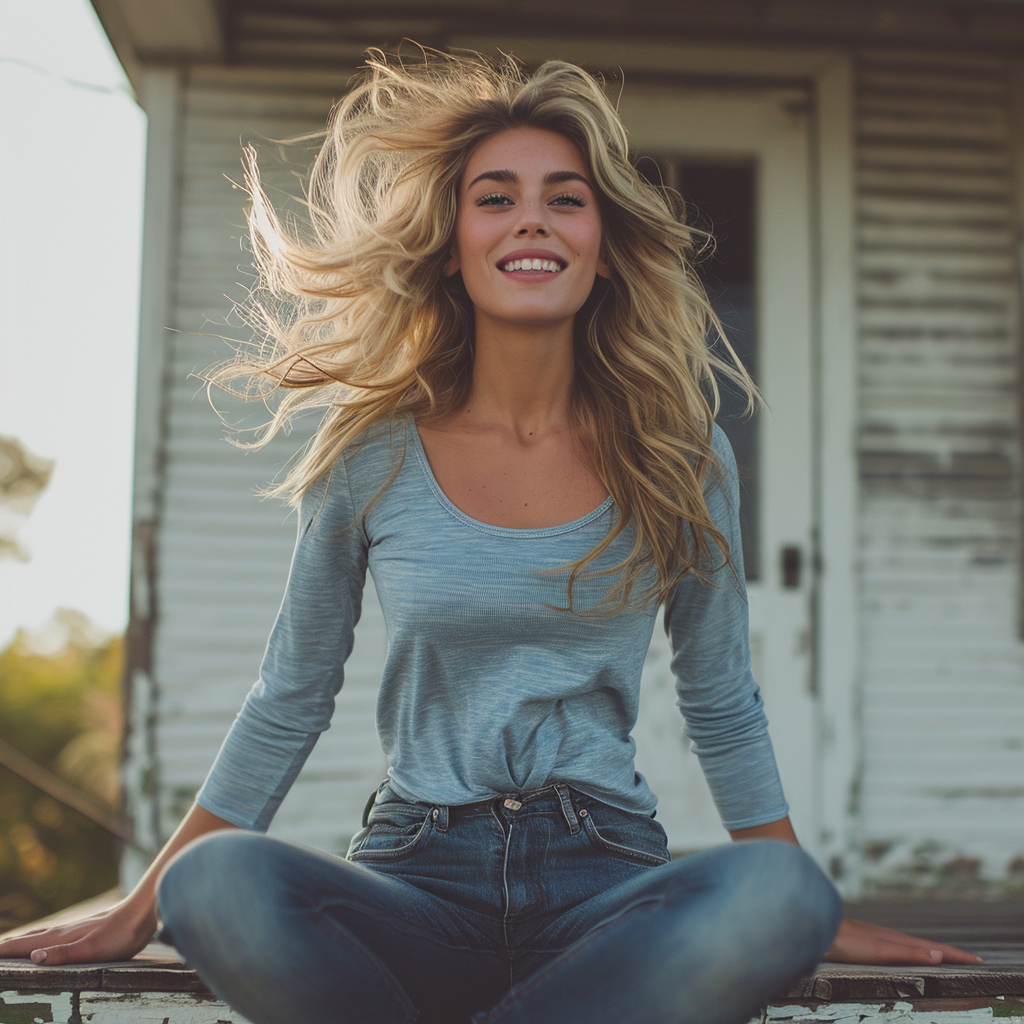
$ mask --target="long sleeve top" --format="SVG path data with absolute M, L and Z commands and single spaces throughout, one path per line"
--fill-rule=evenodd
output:
M 562 525 L 534 529 L 504 528 L 472 519 L 450 502 L 436 482 L 411 415 L 375 423 L 302 498 L 296 544 L 283 600 L 255 684 L 242 706 L 196 799 L 203 807 L 238 826 L 265 831 L 320 734 L 329 727 L 359 617 L 366 570 L 371 572 L 387 622 L 388 648 L 377 703 L 377 727 L 394 793 L 409 801 L 454 805 L 528 791 L 559 781 L 623 809 L 651 814 L 657 798 L 634 766 L 635 745 L 630 733 L 637 720 L 641 671 L 657 618 L 657 607 L 630 607 L 610 618 L 565 612 L 568 570 L 545 573 L 585 556 L 606 534 L 618 513 L 611 496 L 587 515 Z M 713 442 L 723 472 L 709 472 L 704 492 L 712 518 L 729 542 L 735 571 L 724 567 L 707 583 L 691 575 L 678 584 L 664 606 L 664 627 L 670 636 L 678 707 L 725 826 L 735 830 L 777 820 L 787 813 L 760 695 L 751 673 L 734 458 L 726 436 L 716 427 Z M 631 550 L 635 533 L 630 523 L 589 569 L 610 568 Z M 574 606 L 581 611 L 596 605 L 609 586 L 607 575 L 574 586 Z

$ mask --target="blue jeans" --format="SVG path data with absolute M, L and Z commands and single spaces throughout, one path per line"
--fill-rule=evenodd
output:
M 807 855 L 786 842 L 762 841 L 731 844 L 670 861 L 664 829 L 651 817 L 617 809 L 561 784 L 460 807 L 403 803 L 383 783 L 344 859 L 253 832 L 224 830 L 203 837 L 181 852 L 165 873 L 157 894 L 165 941 L 171 941 L 217 995 L 256 1024 L 617 1024 L 742 1024 L 797 977 L 812 971 L 834 937 L 842 912 L 837 891 Z

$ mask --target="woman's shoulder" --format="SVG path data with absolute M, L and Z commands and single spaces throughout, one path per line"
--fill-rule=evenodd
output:
M 405 451 L 407 426 L 404 416 L 383 418 L 372 423 L 351 440 L 331 466 L 313 482 L 303 495 L 302 503 L 303 509 L 315 509 L 322 513 L 329 510 L 338 512 L 357 513 L 365 508 L 400 466 Z
M 408 416 L 398 415 L 378 419 L 365 428 L 347 444 L 340 457 L 350 478 L 355 474 L 372 476 L 380 472 L 390 472 L 396 461 L 404 455 L 408 434 Z
M 716 422 L 713 427 L 712 441 L 711 443 L 713 459 L 705 478 L 704 488 L 706 497 L 713 492 L 717 492 L 729 500 L 738 490 L 738 469 L 731 443 L 724 429 Z
M 712 443 L 712 449 L 715 455 L 725 468 L 735 469 L 735 459 L 732 447 L 727 435 L 719 423 L 715 422 L 713 426 Z

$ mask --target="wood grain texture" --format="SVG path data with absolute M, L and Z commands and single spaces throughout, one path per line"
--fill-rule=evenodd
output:
M 900 892 L 931 888 L 977 892 L 1016 885 L 1014 865 L 1024 848 L 1017 825 L 1024 807 L 1024 745 L 1017 740 L 1024 722 L 1024 654 L 1017 633 L 1020 458 L 1018 438 L 1017 327 L 1019 281 L 1013 242 L 1014 208 L 1007 68 L 995 62 L 905 60 L 876 55 L 858 61 L 856 75 L 858 253 L 860 538 L 864 765 L 859 811 L 867 891 Z

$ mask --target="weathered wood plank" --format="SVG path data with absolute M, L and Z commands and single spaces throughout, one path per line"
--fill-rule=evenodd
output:
M 1023 661 L 1015 627 L 1019 519 L 1014 503 L 1019 484 L 1016 372 L 1017 256 L 1004 242 L 1011 227 L 1007 75 L 999 63 L 962 69 L 879 58 L 858 64 L 858 232 L 859 244 L 861 543 L 864 773 L 856 798 L 861 814 L 866 885 L 905 891 L 942 885 L 980 893 L 1024 882 L 1016 867 L 1024 851 L 1019 832 L 1024 751 L 1014 738 L 1024 724 Z M 944 997 L 952 997 L 980 979 L 946 976 Z M 878 998 L 894 998 L 905 978 L 879 990 Z M 831 1000 L 842 1000 L 849 977 L 836 980 Z M 992 1008 L 973 1007 L 970 1019 L 990 1019 Z M 915 973 L 922 998 L 931 981 Z
M 93 1024 L 246 1024 L 248 1020 L 214 997 L 174 992 L 82 992 L 78 1002 L 79 1020 Z
M 771 1005 L 762 1020 L 767 1024 L 984 1024 L 995 1016 L 1014 1024 L 1024 1024 L 1024 1007 L 992 1000 L 979 1001 L 915 999 L 911 1001 L 897 1001 L 866 1003 L 858 1002 L 819 1004 L 812 1001 L 785 1005 Z
M 1024 1024 L 1024 928 L 1023 903 L 981 904 L 914 900 L 864 902 L 847 906 L 849 915 L 911 930 L 945 942 L 957 936 L 979 939 L 971 946 L 986 958 L 980 967 L 942 966 L 911 969 L 828 964 L 794 985 L 783 999 L 777 1000 L 753 1023 L 786 1022 L 797 1024 L 848 1021 L 853 1024 L 972 1024 L 995 1017 Z M 18 960 L 0 961 L 0 1024 L 23 1024 L 37 1019 L 62 1024 L 245 1024 L 246 1020 L 214 997 L 194 972 L 179 960 L 148 952 L 129 962 L 49 968 Z M 167 947 L 151 946 L 157 953 Z
M 16 991 L 3 991 L 4 986 L 0 983 L 0 1024 L 33 1024 L 37 1021 L 54 1022 L 54 1024 L 64 1024 L 76 1018 L 80 1020 L 77 1014 L 77 999 L 72 992 L 25 993 Z
M 60 991 L 91 988 L 96 989 L 102 988 L 103 965 L 73 965 L 48 967 L 36 965 L 24 959 L 8 960 L 0 960 L 0 990 L 12 989 L 22 991 Z
M 954 150 L 930 149 L 916 145 L 907 146 L 898 138 L 886 139 L 875 139 L 870 146 L 861 146 L 858 155 L 858 170 L 887 168 L 898 175 L 917 170 L 936 173 L 957 174 L 986 174 L 1008 176 L 1012 170 L 1008 152 L 999 150 Z

